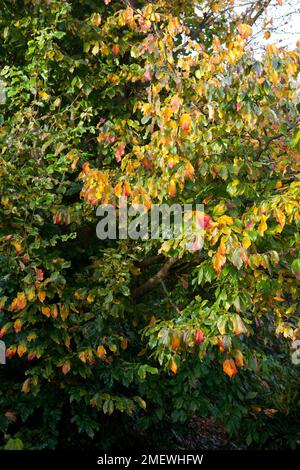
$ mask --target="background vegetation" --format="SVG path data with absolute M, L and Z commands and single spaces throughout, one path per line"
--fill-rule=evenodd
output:
M 255 448 L 295 448 L 299 442 L 299 366 L 291 362 L 291 343 L 299 338 L 299 191 L 299 50 L 289 51 L 270 44 L 259 57 L 249 47 L 253 26 L 262 16 L 269 1 L 254 1 L 237 13 L 231 0 L 154 1 L 76 0 L 0 0 L 0 76 L 6 87 L 6 103 L 0 106 L 0 335 L 7 345 L 7 365 L 1 367 L 0 410 L 1 447 L 8 448 L 82 448 L 126 446 L 132 435 L 154 436 L 157 429 L 167 432 L 194 417 L 213 417 L 230 435 Z M 154 203 L 204 203 L 205 219 L 198 231 L 205 230 L 205 242 L 202 250 L 187 251 L 186 240 L 97 240 L 96 235 L 96 207 L 103 202 L 117 205 L 121 196 L 128 196 L 130 204 L 143 204 L 150 209 Z

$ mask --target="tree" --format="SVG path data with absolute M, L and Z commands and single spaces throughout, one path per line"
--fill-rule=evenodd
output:
M 30 448 L 55 447 L 61 440 L 60 421 L 66 419 L 91 439 L 101 431 L 104 414 L 119 417 L 124 411 L 141 426 L 148 426 L 157 420 L 185 421 L 191 414 L 211 414 L 224 421 L 232 434 L 244 426 L 247 443 L 267 441 L 270 416 L 290 412 L 292 426 L 296 429 L 292 444 L 298 441 L 295 416 L 299 414 L 299 395 L 296 391 L 297 366 L 290 364 L 289 345 L 299 337 L 298 298 L 299 262 L 299 130 L 297 81 L 300 54 L 270 45 L 258 60 L 248 46 L 255 18 L 263 13 L 264 2 L 256 2 L 257 15 L 236 12 L 231 1 L 90 1 L 4 0 L 0 20 L 3 42 L 0 47 L 1 76 L 6 88 L 6 103 L 0 106 L 1 246 L 0 312 L 1 338 L 6 342 L 8 359 L 0 397 L 3 413 L 0 424 L 4 432 L 19 419 L 18 435 Z M 200 203 L 205 205 L 205 240 L 203 250 L 188 251 L 185 240 L 98 240 L 96 236 L 96 206 L 109 203 L 117 207 L 123 195 L 134 205 L 142 204 L 148 208 L 161 203 Z M 37 420 L 41 434 L 37 439 L 32 421 Z M 290 399 L 282 394 L 282 387 L 290 390 Z

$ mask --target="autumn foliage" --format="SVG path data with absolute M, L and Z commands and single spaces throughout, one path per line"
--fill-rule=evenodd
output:
M 253 18 L 235 11 L 233 0 L 153 1 L 90 1 L 2 0 L 0 19 L 0 79 L 5 83 L 6 102 L 0 105 L 0 334 L 7 347 L 7 366 L 1 366 L 0 423 L 4 446 L 9 436 L 17 436 L 27 448 L 51 448 L 76 445 L 80 436 L 106 444 L 111 423 L 123 430 L 134 422 L 138 429 L 150 428 L 158 423 L 183 423 L 193 416 L 212 416 L 224 425 L 230 434 L 242 436 L 247 445 L 263 446 L 274 438 L 277 445 L 296 446 L 299 441 L 299 390 L 296 384 L 300 366 L 292 363 L 290 349 L 299 336 L 299 282 L 300 274 L 299 229 L 300 217 L 299 144 L 299 50 L 288 51 L 269 44 L 259 55 L 252 50 Z M 205 231 L 204 248 L 188 251 L 185 239 L 99 241 L 96 236 L 96 209 L 99 204 L 117 204 L 124 195 L 134 207 L 142 203 L 148 210 L 156 203 L 204 204 L 205 214 L 200 230 Z

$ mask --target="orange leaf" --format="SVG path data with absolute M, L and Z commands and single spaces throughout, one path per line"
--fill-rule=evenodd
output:
M 21 244 L 16 241 L 12 241 L 11 243 L 14 247 L 17 253 L 19 253 L 22 251 L 22 247 Z
M 219 273 L 220 273 L 223 265 L 225 264 L 226 260 L 226 256 L 223 256 L 222 252 L 222 248 L 221 250 L 219 246 L 216 254 L 213 259 L 213 265 L 215 270 Z
M 171 100 L 171 107 L 173 111 L 178 111 L 181 106 L 183 102 L 182 98 L 178 98 L 180 97 L 178 95 L 174 95 Z
M 13 311 L 19 311 L 25 308 L 27 304 L 27 300 L 26 296 L 23 292 L 19 292 L 17 295 L 17 296 L 13 301 L 10 306 L 10 310 Z
M 238 371 L 234 362 L 232 359 L 228 359 L 224 361 L 223 366 L 223 370 L 230 378 L 237 374 Z
M 119 53 L 120 49 L 118 44 L 114 44 L 113 48 L 112 46 L 112 51 L 115 56 L 117 56 Z
M 102 360 L 106 355 L 106 350 L 104 346 L 102 345 L 100 345 L 97 349 L 96 353 L 97 357 L 101 358 Z
M 131 189 L 130 185 L 126 180 L 124 183 L 124 195 L 125 197 L 129 197 L 131 193 Z
M 176 184 L 174 180 L 172 179 L 169 184 L 168 191 L 168 193 L 170 197 L 174 197 L 176 194 Z
M 9 358 L 13 357 L 16 353 L 17 349 L 16 346 L 10 346 L 6 351 L 6 357 Z
M 123 154 L 124 156 L 125 150 L 125 145 L 124 143 L 120 143 L 117 148 L 115 155 L 116 160 L 118 163 L 121 161 Z
M 44 301 L 46 296 L 46 292 L 44 291 L 39 291 L 37 295 L 39 299 L 43 304 Z
M 17 319 L 14 323 L 14 328 L 16 333 L 19 333 L 21 331 L 22 327 L 22 321 L 21 319 Z
M 286 219 L 285 215 L 283 211 L 279 209 L 277 209 L 274 214 L 277 221 L 280 225 L 283 228 L 285 224 Z
M 82 170 L 85 175 L 89 173 L 90 171 L 90 167 L 88 162 L 85 162 L 82 167 Z
M 117 182 L 119 183 L 115 186 L 114 190 L 114 194 L 119 198 L 121 197 L 123 189 L 123 185 L 122 182 Z
M 242 367 L 244 364 L 243 355 L 241 351 L 239 350 L 237 350 L 235 356 L 235 362 L 238 367 Z
M 15 413 L 8 411 L 5 414 L 5 415 L 11 422 L 15 422 L 17 421 L 17 417 L 16 417 Z
M 49 318 L 51 314 L 51 309 L 49 307 L 43 306 L 41 309 L 41 310 L 43 314 L 44 315 Z
M 56 305 L 52 305 L 51 308 L 51 315 L 53 319 L 56 319 L 58 315 L 57 305 L 56 307 Z
M 181 115 L 180 120 L 180 125 L 183 131 L 187 132 L 190 128 L 192 120 L 192 119 L 190 115 L 186 113 L 185 113 Z
M 172 344 L 172 349 L 174 350 L 180 347 L 180 341 L 179 337 L 175 336 L 173 339 Z
M 65 376 L 68 372 L 69 372 L 71 368 L 70 361 L 66 361 L 63 365 L 62 367 L 62 371 Z
M 193 165 L 189 162 L 188 161 L 185 167 L 185 174 L 189 179 L 193 180 L 194 178 L 195 171 Z

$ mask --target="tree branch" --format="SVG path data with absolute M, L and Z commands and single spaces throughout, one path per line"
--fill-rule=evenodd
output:
M 161 283 L 161 280 L 165 279 L 168 275 L 170 270 L 177 260 L 174 258 L 168 258 L 166 262 L 160 270 L 152 277 L 145 282 L 145 283 L 133 290 L 132 294 L 133 298 L 137 298 L 143 296 Z
M 137 266 L 141 268 L 143 267 L 147 267 L 160 262 L 164 260 L 165 259 L 164 255 L 153 255 L 155 256 L 150 256 L 142 260 L 137 262 Z
M 243 21 L 247 23 L 252 26 L 254 25 L 259 18 L 264 12 L 271 2 L 271 0 L 265 0 L 258 2 L 254 2 L 254 3 L 245 13 L 243 19 Z M 256 11 L 256 14 L 252 17 L 253 13 L 255 13 Z

